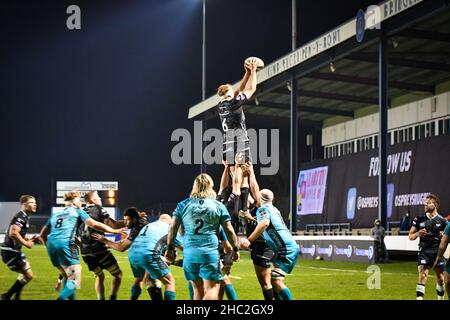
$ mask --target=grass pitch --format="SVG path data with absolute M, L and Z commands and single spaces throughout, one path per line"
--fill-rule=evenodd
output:
M 320 300 L 324 299 L 333 300 L 382 300 L 386 299 L 395 300 L 414 300 L 417 280 L 417 267 L 415 262 L 394 262 L 379 265 L 380 271 L 379 288 L 369 289 L 369 287 L 377 287 L 377 282 L 372 272 L 367 272 L 368 264 L 343 262 L 311 261 L 299 260 L 292 274 L 287 276 L 286 282 L 296 300 Z M 54 289 L 58 275 L 57 270 L 51 264 L 44 246 L 37 245 L 32 250 L 24 249 L 25 253 L 34 273 L 34 278 L 23 290 L 22 299 L 31 300 L 53 300 L 57 298 L 58 294 Z M 253 265 L 248 252 L 242 252 L 240 260 L 232 267 L 232 281 L 240 300 L 262 300 L 263 296 L 253 269 Z M 122 284 L 117 299 L 129 299 L 133 278 L 129 264 L 127 253 L 113 252 L 123 272 Z M 77 299 L 84 300 L 95 300 L 94 279 L 93 273 L 89 272 L 87 266 L 82 262 L 83 271 L 82 286 L 77 292 Z M 171 270 L 176 280 L 177 300 L 189 299 L 186 281 L 181 268 L 172 266 Z M 0 263 L 0 292 L 4 292 L 10 287 L 17 277 L 16 273 L 9 271 L 4 263 Z M 434 274 L 430 274 L 426 290 L 425 299 L 436 299 L 435 287 L 436 283 Z M 106 271 L 106 297 L 109 297 L 110 280 L 111 278 Z M 150 298 L 144 289 L 139 299 L 146 300 Z

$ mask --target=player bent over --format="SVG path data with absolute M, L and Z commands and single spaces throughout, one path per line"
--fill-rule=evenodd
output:
M 39 238 L 35 237 L 30 239 L 26 237 L 26 235 L 29 224 L 28 225 L 29 216 L 36 212 L 37 206 L 35 198 L 30 195 L 23 195 L 20 197 L 21 211 L 14 216 L 9 225 L 1 251 L 2 260 L 10 270 L 19 273 L 17 280 L 7 292 L 1 295 L 0 300 L 10 300 L 13 295 L 15 295 L 15 300 L 20 300 L 21 291 L 26 284 L 32 280 L 33 274 L 30 265 L 26 259 L 25 255 L 21 250 L 23 245 L 30 249 L 34 247 L 34 242 Z
M 232 245 L 234 262 L 239 259 L 239 251 L 237 245 L 237 238 L 230 222 L 230 216 L 223 204 L 216 200 L 216 192 L 213 190 L 214 184 L 210 176 L 206 174 L 200 174 L 195 178 L 190 197 L 184 200 L 178 204 L 174 214 L 173 222 L 169 232 L 167 244 L 168 244 L 165 256 L 168 263 L 173 263 L 175 259 L 175 238 L 181 225 L 183 225 L 184 230 L 183 247 L 183 269 L 186 280 L 192 281 L 194 296 L 194 300 L 218 300 L 220 287 L 223 276 L 220 271 L 220 260 L 218 249 L 219 242 L 217 233 L 219 226 L 223 227 L 228 239 Z
M 272 191 L 265 189 L 260 191 L 254 173 L 252 165 L 249 163 L 250 179 L 250 187 L 255 198 L 257 205 L 259 208 L 256 213 L 258 223 L 253 233 L 249 235 L 247 239 L 243 240 L 242 247 L 249 248 L 251 244 L 262 235 L 274 253 L 274 255 L 271 259 L 273 266 L 271 273 L 271 283 L 275 293 L 278 294 L 281 300 L 293 300 L 290 289 L 285 285 L 284 280 L 287 273 L 291 273 L 295 266 L 299 253 L 299 248 L 288 229 L 285 225 L 282 217 L 279 211 L 273 204 L 274 195 Z
M 144 224 L 140 221 L 139 211 L 135 208 L 128 208 L 124 214 L 124 218 L 126 226 L 131 229 L 128 238 L 121 242 L 113 242 L 98 234 L 93 235 L 94 238 L 112 248 L 122 252 L 129 249 L 128 256 L 133 274 L 136 279 L 143 279 L 145 272 L 147 271 L 151 279 L 157 279 L 161 281 L 165 287 L 164 296 L 164 300 L 175 300 L 175 280 L 167 264 L 164 260 L 162 256 L 166 249 L 167 245 L 167 237 L 172 218 L 166 214 L 162 214 L 156 222 Z M 136 282 L 131 292 L 140 291 L 140 287 L 136 289 Z M 180 246 L 181 242 L 175 238 L 175 245 Z
M 447 225 L 447 221 L 443 217 L 438 214 L 437 210 L 439 206 L 439 198 L 435 195 L 431 194 L 426 197 L 425 203 L 425 214 L 417 217 L 413 220 L 412 226 L 409 232 L 409 240 L 416 240 L 419 236 L 418 268 L 419 276 L 418 283 L 416 287 L 416 300 L 423 300 L 425 293 L 425 287 L 429 274 L 429 270 L 433 265 L 436 260 L 443 231 Z M 436 287 L 438 300 L 443 300 L 445 292 L 443 287 L 444 279 L 443 273 L 445 262 L 442 257 L 435 266 L 435 270 L 437 279 L 437 283 Z
M 123 229 L 114 229 L 89 217 L 87 213 L 81 209 L 80 193 L 76 192 L 69 192 L 64 195 L 65 207 L 63 211 L 53 213 L 41 232 L 42 239 L 46 245 L 48 254 L 52 263 L 60 272 L 65 279 L 65 284 L 57 300 L 75 299 L 75 291 L 81 286 L 81 269 L 78 248 L 75 242 L 76 231 L 79 225 L 80 221 L 84 222 L 87 226 L 102 232 L 106 232 L 116 234 L 121 234 Z

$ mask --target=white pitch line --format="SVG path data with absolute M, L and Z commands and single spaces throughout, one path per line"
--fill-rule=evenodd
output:
M 315 269 L 333 271 L 343 272 L 360 273 L 367 273 L 367 271 L 361 270 L 343 269 L 330 268 L 320 267 L 305 267 L 303 268 Z M 398 273 L 386 272 L 382 272 L 382 274 L 389 275 L 411 275 L 411 273 Z
M 230 275 L 229 277 L 233 279 L 236 279 L 241 280 L 242 278 L 238 276 L 234 276 Z

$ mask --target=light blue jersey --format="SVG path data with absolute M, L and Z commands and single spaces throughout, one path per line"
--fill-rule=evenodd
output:
M 163 255 L 166 250 L 167 244 L 167 238 L 170 227 L 170 225 L 162 221 L 157 221 L 148 224 L 142 227 L 137 237 L 133 241 L 129 250 L 129 255 L 142 254 Z M 175 246 L 181 246 L 180 236 L 178 234 L 175 240 Z
M 72 207 L 67 207 L 62 211 L 53 213 L 48 221 L 47 225 L 50 229 L 50 233 L 48 237 L 48 242 L 55 242 L 66 243 L 73 242 L 75 239 L 78 225 L 80 221 L 84 222 L 90 217 L 84 210 L 76 208 L 71 206 Z
M 54 266 L 67 266 L 79 264 L 79 257 L 78 248 L 75 243 L 76 233 L 79 223 L 87 220 L 89 216 L 84 210 L 73 207 L 67 207 L 62 211 L 53 213 L 47 223 L 47 227 L 51 230 L 46 244 L 48 254 Z
M 219 259 L 218 244 L 218 234 L 220 225 L 231 220 L 229 213 L 223 204 L 211 198 L 196 198 L 190 197 L 179 203 L 174 214 L 175 217 L 180 220 L 184 228 L 184 237 L 183 242 L 184 248 L 183 253 L 184 261 L 195 263 L 216 263 Z
M 270 248 L 274 251 L 275 255 L 273 261 L 275 263 L 286 272 L 290 273 L 295 265 L 299 252 L 299 248 L 288 229 L 285 225 L 280 212 L 277 208 L 270 204 L 266 204 L 258 209 L 256 213 L 258 223 L 265 219 L 269 219 L 270 223 L 263 236 Z
M 130 264 L 133 274 L 137 278 L 143 278 L 145 272 L 146 270 L 152 279 L 160 279 L 170 272 L 169 267 L 162 257 L 167 247 L 167 238 L 170 227 L 170 225 L 162 221 L 158 221 L 147 224 L 142 227 L 136 237 L 129 238 L 132 242 L 131 246 L 128 253 Z M 182 245 L 178 235 L 174 242 L 175 246 Z

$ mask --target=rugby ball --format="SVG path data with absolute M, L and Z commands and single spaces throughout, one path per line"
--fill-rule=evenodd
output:
M 256 60 L 257 65 L 257 69 L 256 69 L 257 71 L 263 68 L 264 68 L 264 61 L 261 59 L 257 57 L 249 57 L 245 59 L 244 64 L 249 63 L 253 60 L 252 59 Z

